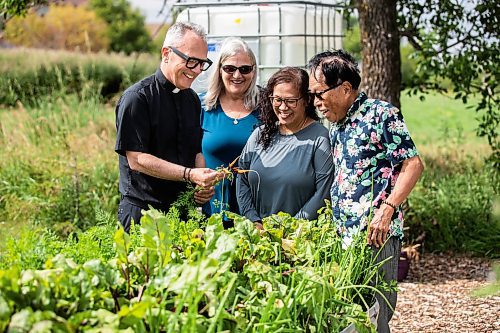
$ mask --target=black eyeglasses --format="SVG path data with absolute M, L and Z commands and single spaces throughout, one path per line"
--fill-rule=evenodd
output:
M 280 107 L 283 102 L 285 103 L 285 105 L 289 108 L 293 108 L 297 107 L 298 100 L 302 99 L 302 97 L 296 98 L 284 98 L 277 96 L 269 96 L 269 98 L 271 102 L 274 107 Z
M 324 99 L 322 95 L 329 91 L 334 89 L 340 86 L 343 82 L 340 83 L 334 86 L 328 88 L 322 91 L 314 92 L 309 92 L 310 95 L 316 98 L 317 98 L 322 101 Z
M 193 57 L 188 56 L 180 51 L 174 47 L 170 46 L 168 46 L 174 53 L 186 61 L 185 66 L 189 69 L 193 69 L 198 66 L 200 66 L 201 71 L 206 71 L 212 65 L 212 61 L 209 59 L 201 59 Z
M 243 75 L 249 74 L 249 73 L 253 71 L 253 65 L 243 65 L 239 67 L 237 67 L 233 65 L 224 65 L 220 68 L 222 68 L 222 70 L 228 74 L 233 74 L 237 70 Z

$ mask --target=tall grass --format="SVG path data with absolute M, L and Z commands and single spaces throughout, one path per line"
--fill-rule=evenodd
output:
M 88 98 L 82 102 L 75 94 L 55 99 L 44 97 L 39 99 L 39 107 L 21 107 L 0 111 L 0 144 L 4 147 L 0 152 L 0 219 L 3 229 L 17 230 L 19 225 L 30 222 L 53 227 L 63 232 L 68 232 L 76 228 L 87 228 L 95 223 L 95 210 L 115 211 L 118 200 L 117 185 L 118 172 L 115 165 L 114 146 L 113 110 L 100 102 L 99 98 Z
M 153 72 L 158 63 L 152 56 L 146 54 L 128 57 L 122 55 L 94 54 L 82 54 L 67 52 L 24 49 L 15 49 L 11 50 L 2 50 L 0 56 L 0 105 L 14 106 L 16 103 L 20 102 L 26 105 L 39 106 L 40 98 L 47 96 L 57 97 L 75 93 L 83 101 L 96 92 L 102 97 L 109 98 L 137 80 Z
M 441 154 L 424 156 L 426 170 L 410 196 L 407 210 L 408 242 L 423 241 L 424 250 L 445 252 L 449 251 L 467 253 L 496 258 L 500 258 L 500 215 L 497 207 L 500 203 L 500 180 L 498 171 L 492 165 L 449 147 L 447 152 L 440 150 Z
M 423 242 L 423 249 L 429 251 L 447 251 L 464 252 L 500 258 L 500 215 L 494 208 L 500 205 L 500 186 L 498 170 L 484 161 L 492 153 L 485 138 L 476 137 L 477 124 L 474 98 L 467 104 L 444 95 L 426 95 L 423 101 L 416 96 L 410 97 L 403 93 L 401 100 L 403 113 L 408 127 L 426 166 L 425 172 L 408 200 L 407 224 L 407 242 Z

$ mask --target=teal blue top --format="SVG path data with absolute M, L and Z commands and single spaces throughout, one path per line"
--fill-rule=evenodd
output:
M 206 162 L 206 167 L 213 169 L 222 166 L 227 167 L 235 158 L 239 156 L 249 137 L 259 123 L 257 110 L 242 118 L 236 120 L 227 116 L 223 110 L 219 103 L 216 108 L 206 112 L 205 106 L 202 106 L 201 119 L 201 125 L 203 134 L 202 143 L 202 152 Z M 209 216 L 215 213 L 219 213 L 222 209 L 228 211 L 239 213 L 236 197 L 235 178 L 232 182 L 225 180 L 221 181 L 215 188 L 215 194 L 209 202 L 203 206 L 203 212 Z M 204 96 L 200 95 L 202 102 Z

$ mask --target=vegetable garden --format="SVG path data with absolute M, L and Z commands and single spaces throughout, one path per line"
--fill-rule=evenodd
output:
M 374 328 L 366 312 L 373 302 L 373 294 L 383 288 L 391 288 L 381 283 L 374 285 L 369 281 L 377 281 L 377 267 L 362 234 L 347 247 L 330 223 L 330 209 L 326 207 L 317 221 L 298 220 L 281 213 L 265 219 L 263 232 L 259 232 L 250 221 L 235 215 L 235 229 L 223 230 L 220 214 L 206 220 L 195 211 L 191 211 L 188 222 L 181 221 L 175 207 L 167 215 L 155 210 L 147 211 L 139 226 L 133 226 L 129 236 L 121 228 L 113 234 L 111 224 L 95 227 L 84 233 L 71 235 L 66 242 L 47 239 L 44 250 L 60 253 L 53 257 L 46 251 L 47 260 L 41 269 L 29 265 L 23 270 L 16 266 L 0 271 L 0 331 L 15 332 L 87 332 L 118 331 L 143 332 L 338 332 L 351 325 L 359 332 L 373 332 Z M 79 255 L 91 248 L 103 250 L 93 260 Z M 74 238 L 86 239 L 82 248 L 75 245 Z M 100 228 L 106 232 L 96 232 Z

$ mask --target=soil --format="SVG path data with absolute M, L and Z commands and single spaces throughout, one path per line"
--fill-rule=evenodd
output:
M 476 333 L 481 332 L 500 333 L 500 294 L 479 298 L 473 297 L 470 292 L 485 285 L 495 277 L 491 272 L 491 260 L 446 254 L 427 254 L 420 258 L 418 262 L 411 262 L 409 274 L 406 280 L 399 283 L 398 301 L 395 313 L 390 323 L 392 333 L 431 332 L 447 332 Z

